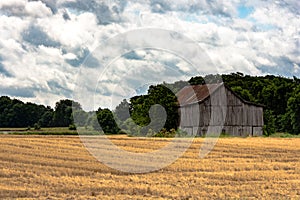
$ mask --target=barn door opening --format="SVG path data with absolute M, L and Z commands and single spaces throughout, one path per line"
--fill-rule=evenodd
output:
M 239 128 L 238 131 L 238 136 L 242 136 L 243 134 L 243 128 Z
M 252 129 L 252 136 L 259 136 L 263 135 L 263 127 L 259 126 L 253 126 Z

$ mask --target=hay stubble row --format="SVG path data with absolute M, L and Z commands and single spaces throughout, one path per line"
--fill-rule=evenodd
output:
M 92 157 L 81 142 L 79 137 L 29 136 L 1 136 L 0 141 L 0 198 L 42 198 L 59 199 L 64 198 L 85 199 L 89 198 L 104 199 L 126 199 L 130 197 L 139 199 L 152 198 L 187 199 L 216 198 L 261 198 L 300 199 L 300 139 L 254 138 L 226 138 L 220 139 L 212 152 L 202 160 L 198 156 L 203 139 L 197 138 L 183 156 L 174 163 L 168 167 L 152 173 L 138 174 L 128 174 L 117 171 L 102 164 Z M 168 144 L 168 139 L 140 139 L 121 136 L 110 136 L 111 141 L 122 148 L 134 152 L 149 152 Z

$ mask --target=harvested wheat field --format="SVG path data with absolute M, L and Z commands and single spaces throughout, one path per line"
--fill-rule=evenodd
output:
M 174 163 L 166 168 L 156 172 L 141 174 L 127 174 L 109 168 L 99 162 L 91 156 L 80 141 L 80 137 L 52 136 L 15 136 L 1 135 L 0 140 L 0 199 L 23 198 L 56 199 L 126 199 L 130 198 L 137 199 L 201 199 L 205 198 L 222 199 L 300 199 L 300 139 L 254 138 L 226 138 L 220 139 L 212 152 L 204 160 L 198 157 L 203 139 L 197 138 L 184 155 Z M 139 139 L 122 136 L 110 137 L 112 141 L 125 149 L 137 152 L 148 151 L 165 145 L 168 141 L 167 139 Z

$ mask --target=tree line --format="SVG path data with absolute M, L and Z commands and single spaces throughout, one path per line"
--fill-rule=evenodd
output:
M 123 125 L 133 120 L 137 124 L 152 130 L 154 128 L 148 126 L 150 122 L 149 108 L 153 105 L 158 104 L 162 105 L 165 109 L 168 115 L 164 127 L 167 131 L 173 129 L 177 130 L 178 126 L 178 120 L 179 116 L 177 108 L 177 100 L 175 94 L 184 87 L 188 85 L 198 85 L 215 83 L 219 83 L 220 79 L 236 93 L 245 100 L 264 105 L 264 134 L 269 135 L 278 132 L 282 132 L 294 134 L 300 134 L 300 79 L 296 77 L 290 78 L 279 76 L 270 75 L 262 76 L 255 76 L 245 75 L 239 72 L 230 74 L 216 75 L 196 76 L 187 81 L 178 81 L 174 83 L 164 83 L 154 86 L 149 87 L 148 94 L 139 96 L 132 97 L 127 104 L 132 119 L 128 119 L 124 121 L 124 117 L 120 114 L 124 108 L 125 103 L 124 101 L 116 108 L 115 113 L 121 116 L 120 119 L 123 119 Z M 142 127 L 141 132 L 147 132 Z M 160 121 L 159 117 L 153 119 Z
M 36 126 L 47 127 L 59 127 L 80 126 L 91 127 L 96 130 L 101 130 L 106 133 L 116 134 L 122 132 L 129 134 L 133 134 L 146 135 L 153 132 L 159 132 L 163 126 L 166 131 L 177 130 L 179 117 L 177 99 L 175 94 L 185 86 L 190 85 L 214 83 L 218 82 L 222 79 L 224 83 L 245 100 L 265 105 L 264 112 L 265 134 L 268 135 L 277 132 L 286 132 L 296 134 L 300 134 L 300 81 L 297 77 L 289 78 L 271 75 L 263 76 L 250 76 L 239 73 L 219 75 L 196 76 L 187 81 L 178 81 L 174 83 L 164 83 L 150 86 L 148 90 L 147 94 L 132 97 L 128 100 L 124 100 L 113 110 L 99 108 L 96 112 L 88 112 L 84 111 L 79 103 L 68 99 L 57 102 L 54 109 L 48 106 L 26 103 L 6 96 L 0 97 L 0 127 L 32 127 Z
M 89 126 L 96 130 L 100 130 L 100 125 L 103 132 L 115 134 L 120 130 L 115 123 L 113 113 L 108 109 L 103 109 L 99 108 L 96 112 L 88 112 L 84 111 L 79 103 L 69 99 L 61 100 L 57 102 L 54 109 L 49 106 L 39 105 L 32 103 L 25 103 L 21 101 L 16 99 L 12 99 L 7 96 L 2 96 L 0 99 L 0 128 L 23 128 L 38 127 L 38 129 L 41 127 L 68 127 L 71 129 L 76 129 L 76 126 L 86 127 Z

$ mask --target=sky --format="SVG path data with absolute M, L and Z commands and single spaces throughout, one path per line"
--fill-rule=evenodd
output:
M 54 107 L 57 101 L 68 98 L 78 100 L 86 110 L 91 110 L 100 106 L 112 108 L 121 100 L 145 92 L 149 85 L 166 81 L 187 80 L 192 76 L 208 74 L 240 72 L 252 75 L 262 75 L 271 74 L 289 77 L 295 76 L 300 77 L 300 0 L 254 0 L 250 1 L 234 0 L 133 0 L 126 1 L 120 0 L 0 0 L 0 94 L 20 99 L 26 102 L 33 102 Z

